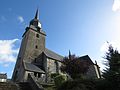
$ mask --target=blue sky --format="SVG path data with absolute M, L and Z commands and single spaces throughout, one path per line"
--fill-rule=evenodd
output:
M 40 21 L 42 25 L 42 29 L 46 32 L 47 35 L 46 40 L 46 47 L 64 56 L 68 56 L 68 51 L 71 50 L 72 54 L 77 54 L 75 55 L 80 56 L 88 54 L 91 58 L 93 61 L 93 63 L 96 59 L 98 63 L 103 69 L 102 61 L 103 63 L 103 57 L 105 52 L 107 48 L 107 44 L 106 41 L 109 41 L 113 46 L 119 50 L 120 50 L 120 41 L 119 37 L 120 31 L 120 0 L 10 0 L 12 1 L 6 0 L 1 0 L 0 3 L 0 72 L 3 73 L 7 73 L 9 78 L 11 77 L 14 66 L 16 59 L 17 53 L 18 53 L 22 37 L 22 35 L 25 31 L 25 27 L 29 25 L 29 21 L 34 18 L 35 13 L 37 8 L 39 8 L 40 14 Z

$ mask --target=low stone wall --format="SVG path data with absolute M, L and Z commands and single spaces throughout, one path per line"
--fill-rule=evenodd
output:
M 19 90 L 16 84 L 15 84 L 8 82 L 0 82 L 0 90 Z
M 43 85 L 41 85 L 36 82 L 37 80 L 34 76 L 33 74 L 28 74 L 28 80 L 27 80 L 30 84 L 33 90 L 44 90 L 42 86 Z

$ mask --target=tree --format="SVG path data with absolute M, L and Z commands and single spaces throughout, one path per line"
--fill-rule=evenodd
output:
M 119 82 L 120 84 L 120 55 L 118 51 L 119 50 L 113 50 L 115 49 L 111 46 L 113 45 L 109 45 L 108 53 L 107 51 L 106 54 L 105 59 L 108 61 L 104 64 L 108 67 L 104 70 L 103 75 L 103 76 L 105 79 L 106 80 L 109 82 L 110 82 L 111 86 L 112 84 L 114 88 L 114 86 L 117 88 L 113 90 L 118 90 L 119 85 L 120 86 Z
M 68 74 L 74 79 L 78 77 L 80 78 L 80 76 L 81 76 L 85 73 L 86 73 L 88 69 L 89 68 L 85 66 L 87 65 L 83 64 L 85 62 L 81 62 L 78 57 L 77 57 L 74 55 L 69 54 L 69 56 L 64 58 L 62 62 L 61 70 L 62 72 L 66 72 Z

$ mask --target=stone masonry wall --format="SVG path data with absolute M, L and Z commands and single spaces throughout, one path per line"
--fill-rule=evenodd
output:
M 0 90 L 19 90 L 16 84 L 15 84 L 8 82 L 0 82 Z

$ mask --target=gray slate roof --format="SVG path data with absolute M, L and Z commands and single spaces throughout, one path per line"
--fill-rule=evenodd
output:
M 7 74 L 5 73 L 6 74 L 1 74 L 0 72 L 0 79 L 7 79 Z
M 24 61 L 24 66 L 25 70 L 27 70 L 33 72 L 45 73 L 45 72 L 33 64 L 25 62 Z
M 88 55 L 83 56 L 79 57 L 79 58 L 81 61 L 89 63 L 89 65 L 93 65 L 94 64 Z
M 63 56 L 59 55 L 56 53 L 46 48 L 45 47 L 45 52 L 44 52 L 47 57 L 50 58 L 61 61 L 63 58 Z

